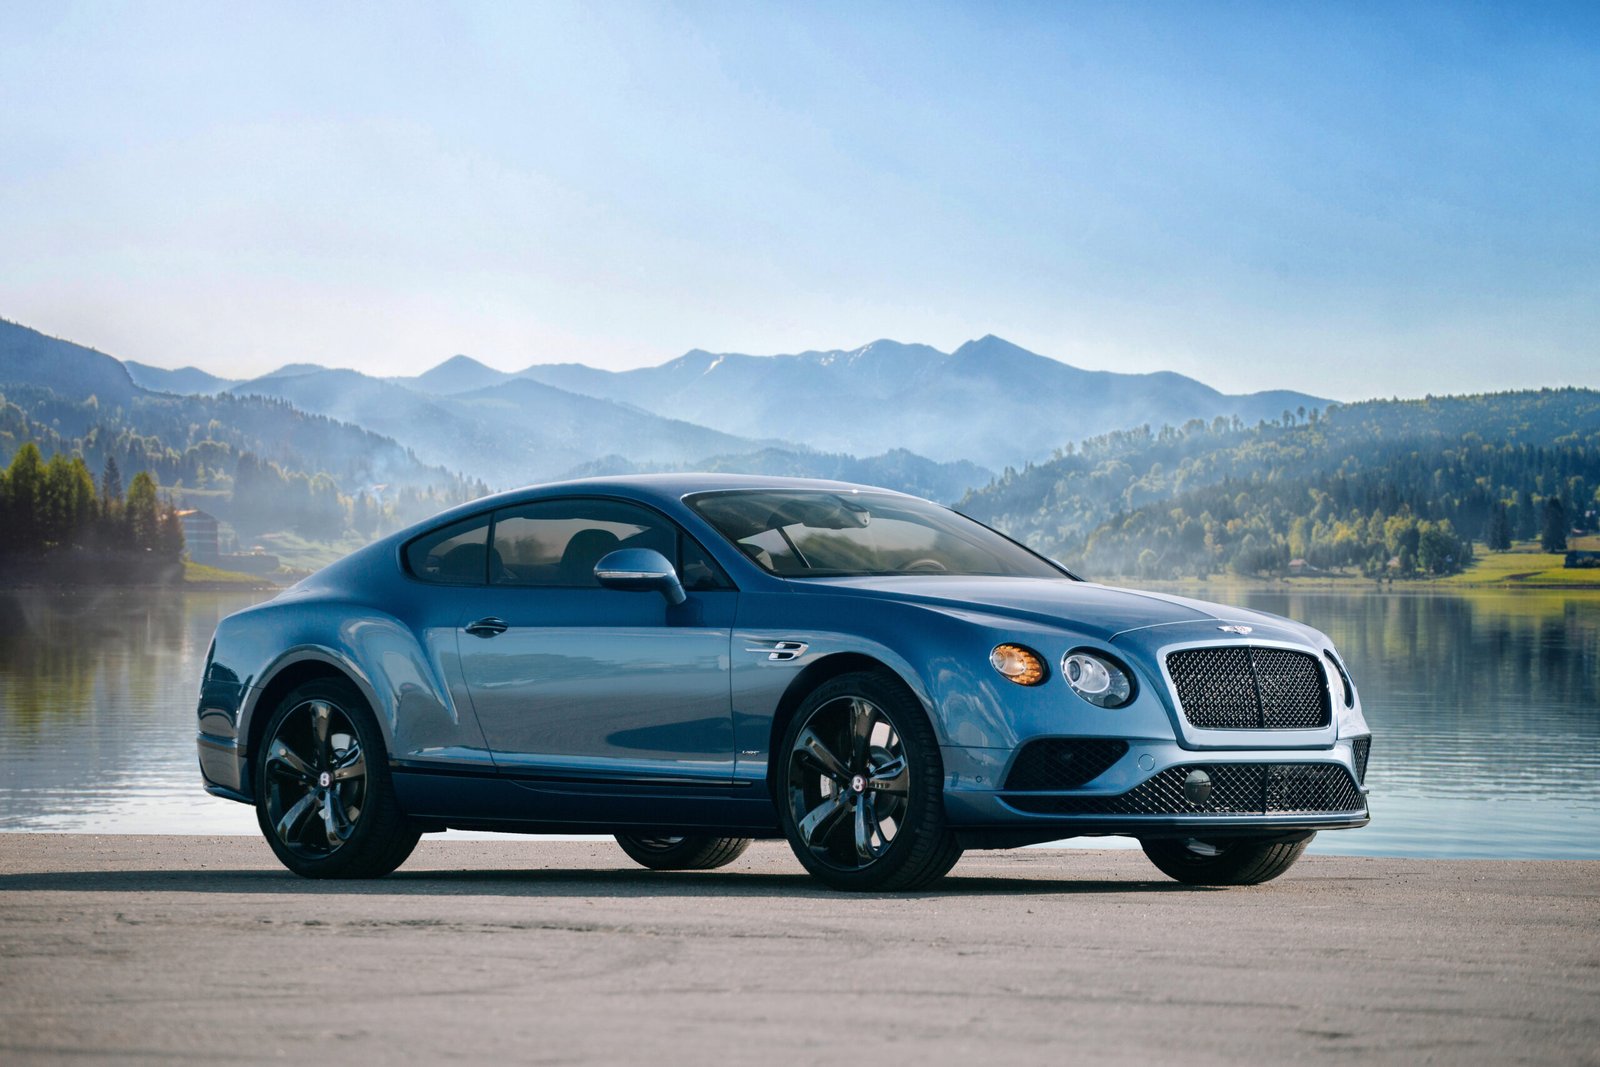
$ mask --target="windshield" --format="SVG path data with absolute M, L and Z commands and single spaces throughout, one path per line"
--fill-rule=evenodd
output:
M 948 509 L 916 498 L 873 493 L 802 490 L 756 490 L 706 493 L 687 498 L 687 503 L 740 550 L 770 573 L 786 577 L 829 577 L 920 574 L 1029 577 L 1065 579 L 1069 576 L 1048 561 L 999 534 Z

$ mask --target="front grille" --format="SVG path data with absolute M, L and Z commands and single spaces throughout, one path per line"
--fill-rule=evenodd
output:
M 1093 739 L 1047 738 L 1030 742 L 1019 751 L 1003 788 L 1010 790 L 1068 790 L 1078 788 L 1098 777 L 1119 760 L 1128 750 L 1128 742 L 1111 739 Z
M 1355 780 L 1346 768 L 1338 764 L 1241 764 L 1189 765 L 1167 768 L 1127 793 L 1108 797 L 1005 796 L 1006 802 L 1020 810 L 1042 814 L 1075 815 L 1233 815 L 1341 813 L 1365 811 L 1365 801 Z M 1198 805 L 1185 797 L 1185 782 L 1194 770 L 1204 771 L 1211 779 L 1210 794 Z
M 1181 710 L 1192 726 L 1210 729 L 1307 729 L 1327 726 L 1331 721 L 1331 707 L 1322 669 L 1316 657 L 1299 651 L 1242 645 L 1183 649 L 1169 654 L 1166 661 Z
M 1352 741 L 1353 757 L 1356 770 L 1356 781 L 1363 786 L 1370 752 L 1371 735 L 1356 738 Z

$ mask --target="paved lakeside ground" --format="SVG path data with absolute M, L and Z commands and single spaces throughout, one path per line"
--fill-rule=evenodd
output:
M 339 1062 L 458 1059 L 551 1063 L 882 1062 L 885 1056 L 920 1064 L 1107 1062 L 1600 1063 L 1600 862 L 1436 861 L 1310 856 L 1277 882 L 1246 889 L 1189 889 L 1163 879 L 1136 851 L 1042 850 L 969 854 L 935 891 L 900 897 L 829 893 L 805 876 L 782 843 L 759 843 L 724 872 L 661 875 L 639 869 L 608 843 L 427 841 L 397 875 L 371 883 L 314 883 L 286 874 L 260 841 L 246 838 L 4 834 L 0 836 L 0 1059 L 8 1063 L 120 1060 L 314 1059 Z

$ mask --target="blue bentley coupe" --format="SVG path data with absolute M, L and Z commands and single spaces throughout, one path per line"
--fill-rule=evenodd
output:
M 754 838 L 784 836 L 808 871 L 838 889 L 910 890 L 946 874 L 965 848 L 1004 848 L 1085 835 L 1132 835 L 1159 869 L 1187 884 L 1261 883 L 1286 871 L 1318 830 L 1360 827 L 1369 820 L 1363 781 L 1371 738 L 1354 685 L 1327 637 L 1281 617 L 1091 583 L 989 528 L 921 498 L 845 483 L 743 476 L 677 475 L 592 480 L 534 487 L 477 500 L 376 542 L 219 625 L 206 665 L 198 705 L 200 767 L 209 792 L 254 805 L 265 838 L 286 867 L 308 877 L 374 877 L 396 869 L 424 833 L 450 828 L 612 836 L 637 862 L 655 869 L 710 869 L 732 862 Z

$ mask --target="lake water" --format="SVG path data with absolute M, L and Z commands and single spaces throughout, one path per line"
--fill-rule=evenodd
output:
M 1600 594 L 1478 591 L 1465 594 L 1248 592 L 1233 597 L 1245 605 L 1308 621 L 1333 637 L 1357 682 L 1375 735 L 1369 772 L 1374 822 L 1363 830 L 1321 834 L 1312 849 L 1326 853 L 1449 857 L 1600 858 Z M 194 706 L 198 675 L 216 622 L 262 595 L 113 593 L 60 595 L 0 592 L 0 831 L 35 830 L 147 833 L 257 833 L 251 809 L 206 795 L 200 788 L 194 746 Z

